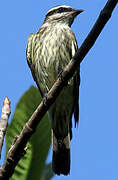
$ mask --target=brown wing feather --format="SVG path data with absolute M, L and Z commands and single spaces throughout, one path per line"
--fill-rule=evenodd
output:
M 79 122 L 79 92 L 80 78 L 80 66 L 79 66 L 77 71 L 76 72 L 75 76 L 74 77 L 74 93 L 73 91 L 74 97 L 74 105 L 73 110 L 75 122 L 75 128 L 76 126 Z M 73 44 L 72 49 L 74 49 L 74 52 L 72 52 L 72 58 L 74 56 L 76 51 L 77 51 L 78 47 L 76 39 L 74 34 L 72 31 L 73 37 Z
M 32 40 L 35 34 L 30 34 L 28 38 L 26 52 L 27 61 L 28 65 L 30 68 L 33 78 L 36 83 L 42 97 L 43 97 L 43 94 L 39 85 L 39 81 L 38 83 L 35 73 L 35 68 L 33 63 L 32 62 Z
M 73 91 L 74 103 L 71 116 L 70 119 L 69 130 L 70 128 L 70 137 L 72 140 L 72 114 L 74 113 L 75 126 L 76 128 L 76 126 L 79 122 L 79 93 L 80 77 L 80 67 L 78 67 L 78 69 L 75 74 L 74 77 L 74 89 Z M 70 55 L 71 53 L 71 58 L 72 58 L 77 50 L 78 48 L 76 39 L 73 32 L 71 31 L 73 39 L 73 47 L 72 47 L 71 51 Z M 72 49 L 75 51 L 75 52 L 72 52 Z

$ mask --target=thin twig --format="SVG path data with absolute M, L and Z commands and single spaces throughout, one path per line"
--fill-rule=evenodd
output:
M 53 103 L 56 99 L 59 94 L 67 81 L 72 77 L 75 71 L 80 63 L 91 48 L 102 30 L 107 22 L 111 16 L 113 10 L 118 2 L 118 0 L 108 0 L 108 1 L 104 8 L 101 12 L 94 26 L 89 34 L 83 43 L 80 48 L 70 62 L 66 67 L 63 72 L 62 74 L 62 78 L 57 80 L 49 92 L 46 99 L 46 104 L 42 104 L 44 103 L 42 101 L 31 117 L 23 129 L 18 137 L 15 142 L 10 149 L 8 153 L 7 158 L 3 166 L 1 167 L 0 172 L 0 180 L 8 180 L 10 176 L 11 177 L 18 162 L 22 156 L 24 152 L 24 149 L 29 139 L 36 129 L 36 128 L 40 122 L 40 121 L 45 114 L 49 108 Z
M 3 105 L 1 113 L 0 128 L 0 158 L 1 156 L 2 145 L 3 146 L 4 137 L 6 133 L 8 123 L 8 119 L 11 111 L 10 110 L 10 101 L 6 96 L 3 102 Z

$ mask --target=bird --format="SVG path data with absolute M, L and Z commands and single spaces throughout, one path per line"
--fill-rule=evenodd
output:
M 83 12 L 83 9 L 75 9 L 70 6 L 64 5 L 60 5 L 52 8 L 48 11 L 46 15 L 43 23 L 39 30 L 35 33 L 31 33 L 28 38 L 27 42 L 26 53 L 27 62 L 30 68 L 33 78 L 36 83 L 43 99 L 49 91 L 55 82 L 61 75 L 65 67 L 70 61 L 75 54 L 78 48 L 77 41 L 75 36 L 71 29 L 71 26 L 74 20 L 79 14 Z M 55 174 L 60 175 L 66 175 L 70 174 L 70 166 L 71 162 L 70 153 L 70 141 L 72 138 L 72 116 L 74 113 L 75 126 L 77 126 L 79 119 L 79 96 L 80 74 L 80 65 L 74 75 L 68 82 L 64 87 L 54 103 L 49 109 L 48 112 L 51 124 L 52 138 L 52 148 L 53 152 L 52 159 L 52 169 Z

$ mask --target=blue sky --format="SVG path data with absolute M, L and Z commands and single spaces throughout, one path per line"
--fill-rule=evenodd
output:
M 118 6 L 117 6 L 110 20 L 99 37 L 94 46 L 90 51 L 81 64 L 81 74 L 80 97 L 80 119 L 79 128 L 73 130 L 73 139 L 71 143 L 71 171 L 70 176 L 66 177 L 63 176 L 59 177 L 55 176 L 53 180 L 66 179 L 71 180 L 76 178 L 83 180 L 89 179 L 92 180 L 105 180 L 118 179 L 118 77 L 118 26 Z M 52 6 L 64 4 L 69 5 L 75 8 L 78 8 L 86 10 L 73 22 L 72 29 L 76 35 L 79 47 L 87 35 L 105 4 L 107 0 L 98 0 L 94 1 L 84 0 L 79 1 L 67 0 L 45 0 L 41 1 L 35 0 L 22 0 L 18 1 L 12 0 L 11 1 L 5 0 L 1 1 L 0 10 L 0 36 L 0 80 L 1 84 L 0 89 L 0 109 L 2 106 L 2 102 L 5 96 L 9 97 L 11 101 L 11 107 L 12 115 L 15 109 L 15 106 L 20 97 L 32 84 L 35 85 L 32 78 L 31 74 L 26 62 L 25 51 L 28 35 L 37 31 L 43 22 L 45 14 Z M 50 155 L 49 158 L 51 160 Z

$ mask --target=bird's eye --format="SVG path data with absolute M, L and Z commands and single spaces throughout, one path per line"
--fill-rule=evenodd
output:
M 58 9 L 56 13 L 69 12 L 73 10 L 70 8 L 64 8 L 62 7 Z
M 57 9 L 56 13 L 60 13 L 64 12 L 65 9 L 64 8 L 60 8 L 58 9 Z

